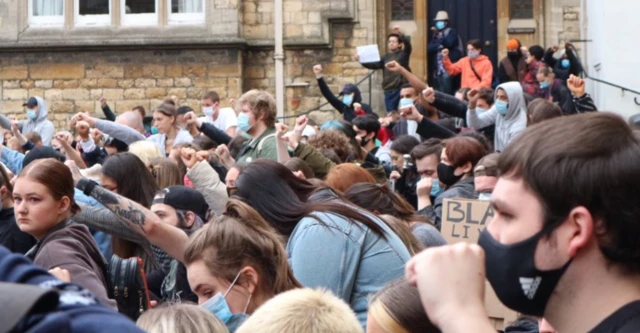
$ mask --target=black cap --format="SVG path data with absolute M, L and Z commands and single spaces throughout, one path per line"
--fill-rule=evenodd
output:
M 65 161 L 65 157 L 50 146 L 40 146 L 42 147 L 37 147 L 31 150 L 24 158 L 22 164 L 22 168 L 24 168 L 30 163 L 38 159 L 53 158 L 63 162 Z
M 34 97 L 30 97 L 27 101 L 27 102 L 22 105 L 25 106 L 30 107 L 34 107 L 38 106 L 38 102 L 36 98 Z
M 124 142 L 120 140 L 116 139 L 112 137 L 109 137 L 105 142 L 104 146 L 116 148 L 117 152 L 124 152 L 128 151 L 128 145 Z
M 153 204 L 161 203 L 172 207 L 178 210 L 190 211 L 198 215 L 205 223 L 209 207 L 202 194 L 196 190 L 185 186 L 172 186 L 164 189 L 162 191 L 164 198 L 153 199 Z
M 177 115 L 183 115 L 189 112 L 194 111 L 193 108 L 192 108 L 188 106 L 180 106 L 176 111 Z

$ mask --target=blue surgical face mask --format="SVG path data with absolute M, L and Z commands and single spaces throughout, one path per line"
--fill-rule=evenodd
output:
M 484 193 L 479 193 L 479 195 L 478 200 L 485 201 L 490 201 L 491 199 L 491 193 L 482 192 Z
M 432 186 L 430 195 L 433 197 L 436 197 L 440 195 L 443 191 L 440 187 L 440 183 L 438 179 L 433 179 L 432 182 Z
M 487 111 L 486 109 L 476 107 L 478 108 L 475 109 L 476 113 L 477 114 L 481 114 Z
M 546 81 L 542 81 L 541 83 L 540 81 L 540 87 L 541 89 L 545 89 L 549 87 L 550 85 L 550 83 Z
M 37 119 L 37 114 L 36 110 L 34 110 L 30 109 L 26 111 L 26 115 L 29 120 L 34 121 Z
M 500 100 L 497 100 L 495 103 L 495 107 L 497 112 L 501 115 L 505 116 L 508 110 L 508 103 Z
M 446 23 L 443 21 L 438 21 L 435 23 L 435 27 L 439 30 L 443 30 L 446 26 Z
M 157 127 L 153 126 L 151 128 L 151 133 L 154 134 L 158 134 L 159 132 Z
M 348 106 L 352 106 L 351 105 L 353 102 L 353 95 L 351 94 L 344 94 L 342 98 L 342 102 Z
M 249 123 L 249 115 L 246 113 L 241 113 L 238 115 L 237 122 L 237 128 L 246 133 L 250 130 L 252 126 Z
M 561 62 L 561 64 L 562 68 L 566 69 L 570 67 L 570 60 L 568 59 L 563 59 Z
M 477 59 L 479 57 L 480 53 L 481 52 L 477 51 L 473 50 L 474 51 L 468 51 L 468 54 L 469 58 L 473 59 Z
M 399 105 L 399 109 L 413 105 L 414 105 L 414 103 L 413 99 L 409 98 L 402 98 L 400 101 Z
M 213 314 L 224 323 L 230 332 L 235 332 L 239 326 L 243 324 L 249 316 L 246 313 L 248 307 L 251 299 L 251 293 L 246 305 L 245 310 L 241 313 L 236 314 L 232 313 L 225 298 L 234 285 L 237 281 L 242 272 L 239 272 L 228 289 L 224 294 L 218 293 L 211 298 L 201 306 Z

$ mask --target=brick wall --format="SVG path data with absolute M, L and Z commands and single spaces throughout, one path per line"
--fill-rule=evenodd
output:
M 130 110 L 139 104 L 149 110 L 161 102 L 166 96 L 175 95 L 180 99 L 183 105 L 188 105 L 199 111 L 199 99 L 204 90 L 213 89 L 220 93 L 221 98 L 236 97 L 241 94 L 241 74 L 240 52 L 235 50 L 185 50 L 131 51 L 123 50 L 102 52 L 60 52 L 4 53 L 0 54 L 0 83 L 1 109 L 4 114 L 13 114 L 20 118 L 24 118 L 24 109 L 22 105 L 29 96 L 42 96 L 48 104 L 50 112 L 49 119 L 53 121 L 57 128 L 63 128 L 69 115 L 79 112 L 90 112 L 103 118 L 98 99 L 102 96 L 106 97 L 111 108 L 118 113 Z

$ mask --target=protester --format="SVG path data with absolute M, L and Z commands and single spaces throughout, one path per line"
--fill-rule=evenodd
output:
M 525 102 L 521 85 L 516 82 L 508 82 L 500 85 L 496 88 L 495 95 L 495 103 L 491 109 L 485 112 L 479 113 L 476 109 L 479 94 L 477 90 L 470 92 L 470 98 L 469 109 L 467 112 L 467 123 L 474 128 L 483 128 L 495 124 L 494 147 L 495 151 L 501 151 L 526 127 L 527 115 Z
M 540 98 L 538 98 L 529 103 L 527 107 L 527 126 L 531 126 L 546 120 L 552 119 L 563 116 L 563 110 L 556 104 L 548 100 Z
M 305 161 L 299 158 L 295 157 L 284 163 L 284 166 L 293 172 L 296 177 L 303 179 L 311 179 L 316 177 L 313 171 Z
M 374 114 L 372 109 L 369 105 L 362 102 L 361 92 L 356 85 L 350 84 L 345 85 L 341 91 L 339 96 L 335 96 L 331 91 L 324 78 L 322 65 L 317 64 L 313 68 L 320 91 L 324 97 L 334 108 L 336 110 L 342 114 L 344 120 L 349 122 L 358 116 L 368 114 Z M 358 112 L 356 112 L 355 107 L 356 103 L 360 105 Z
M 116 309 L 116 303 L 108 298 L 107 287 L 106 263 L 87 227 L 74 223 L 72 218 L 80 209 L 74 199 L 74 188 L 73 179 L 70 171 L 62 162 L 51 159 L 44 159 L 34 162 L 25 167 L 17 177 L 13 190 L 14 208 L 18 225 L 22 231 L 29 234 L 35 238 L 38 242 L 24 255 L 36 264 L 48 270 L 56 268 L 67 270 L 70 275 L 71 282 L 76 283 L 90 290 L 100 301 L 103 305 Z
M 474 181 L 475 191 L 479 194 L 478 199 L 488 201 L 491 199 L 491 194 L 495 187 L 499 177 L 498 166 L 498 159 L 500 155 L 499 153 L 493 153 L 483 157 L 477 164 L 474 170 Z
M 569 90 L 566 86 L 560 79 L 556 79 L 554 73 L 550 67 L 546 66 L 543 66 L 538 70 L 537 79 L 540 84 L 540 93 L 539 97 L 546 99 L 552 102 L 558 103 L 562 110 L 564 115 L 568 115 L 576 113 L 576 110 L 574 105 L 572 96 Z
M 433 202 L 443 191 L 438 178 L 438 167 L 442 153 L 443 148 L 442 141 L 435 139 L 430 139 L 416 146 L 410 153 L 412 159 L 416 167 L 416 172 L 420 179 L 429 178 L 431 179 L 431 188 L 430 197 Z M 416 208 L 417 206 L 417 191 L 416 193 Z
M 553 46 L 546 51 L 544 57 L 544 61 L 553 71 L 557 78 L 561 80 L 564 84 L 568 80 L 571 75 L 579 76 L 583 70 L 581 65 L 574 51 L 573 46 L 569 43 L 565 43 L 565 44 L 559 59 L 558 59 L 553 55 L 559 50 L 558 46 Z
M 12 196 L 13 188 L 11 181 L 3 166 L 0 170 L 0 245 L 5 247 L 11 252 L 23 254 L 30 250 L 36 243 L 35 238 L 29 234 L 22 231 L 16 222 L 14 210 L 14 201 Z
M 405 135 L 396 138 L 393 142 L 390 148 L 392 164 L 394 170 L 401 170 L 404 166 L 404 155 L 409 155 L 412 149 L 416 146 L 421 143 L 414 137 L 409 135 Z
M 525 60 L 525 57 L 521 49 L 522 45 L 518 39 L 513 38 L 508 41 L 506 46 L 507 48 L 507 56 L 500 61 L 498 71 L 498 78 L 500 83 L 513 82 L 522 82 L 527 68 L 527 64 Z
M 449 49 L 443 49 L 442 52 L 444 67 L 451 76 L 461 75 L 461 87 L 473 89 L 487 88 L 491 88 L 493 77 L 493 66 L 489 58 L 485 55 L 481 54 L 483 44 L 479 39 L 474 39 L 467 42 L 467 56 L 454 63 L 449 57 Z
M 265 158 L 273 160 L 277 160 L 275 137 L 275 130 L 276 104 L 274 97 L 266 91 L 256 90 L 251 90 L 240 97 L 237 103 L 237 107 L 239 110 L 237 129 L 249 135 L 252 139 L 247 143 L 243 147 L 235 158 L 236 162 L 247 162 L 249 163 L 258 158 Z
M 378 162 L 389 169 L 391 168 L 391 155 L 388 148 L 376 145 L 376 138 L 381 128 L 380 123 L 376 116 L 370 115 L 360 116 L 352 120 L 353 129 L 356 133 L 361 146 L 369 153 L 374 155 Z
M 148 310 L 141 315 L 136 322 L 137 326 L 149 333 L 187 333 L 198 332 L 221 333 L 228 333 L 228 331 L 222 322 L 216 317 L 203 308 L 192 304 L 173 304 L 175 305 L 163 306 Z
M 18 129 L 23 133 L 36 132 L 41 136 L 43 144 L 47 146 L 51 145 L 51 141 L 54 135 L 55 131 L 53 123 L 47 119 L 48 113 L 47 103 L 40 96 L 35 96 L 29 98 L 22 106 L 27 108 L 26 114 L 27 119 L 18 123 Z M 0 112 L 0 127 L 10 130 L 12 127 L 12 121 Z
M 173 159 L 160 157 L 152 159 L 149 163 L 151 173 L 156 181 L 158 188 L 163 189 L 172 186 L 183 185 L 184 176 L 181 172 L 177 164 Z
M 405 68 L 409 68 L 409 62 L 412 51 L 412 46 L 410 40 L 401 32 L 399 26 L 393 28 L 392 33 L 388 35 L 387 40 L 389 51 L 386 55 L 382 56 L 379 62 L 367 63 L 361 63 L 363 67 L 374 70 L 383 69 L 383 75 L 382 88 L 384 91 L 386 112 L 397 111 L 400 99 L 400 91 L 405 82 L 406 82 L 402 76 L 387 69 L 385 66 L 388 62 L 395 61 Z M 360 56 L 356 54 L 354 59 L 360 63 Z
M 585 80 L 576 76 L 571 75 L 567 82 L 567 86 L 570 90 L 573 97 L 573 102 L 576 108 L 576 112 L 578 113 L 593 112 L 598 110 L 594 103 L 590 95 L 585 92 Z
M 349 163 L 343 163 L 345 164 L 340 164 L 330 170 L 326 178 L 325 183 L 336 192 L 343 193 L 353 185 L 360 183 L 367 183 L 376 184 L 376 179 L 367 170 L 355 164 Z
M 640 184 L 640 170 L 633 166 L 639 164 L 640 148 L 638 138 L 622 118 L 610 113 L 590 113 L 546 121 L 529 128 L 502 153 L 499 163 L 501 177 L 492 195 L 494 218 L 480 236 L 479 245 L 462 243 L 426 251 L 414 258 L 407 266 L 407 280 L 418 285 L 423 304 L 433 322 L 445 332 L 496 332 L 485 314 L 483 296 L 485 273 L 501 302 L 514 311 L 544 318 L 559 332 L 635 332 L 640 325 L 640 291 L 637 286 L 639 269 L 637 234 L 640 206 L 637 189 Z
M 231 137 L 235 136 L 238 123 L 236 113 L 233 108 L 220 108 L 220 98 L 217 92 L 213 91 L 208 91 L 202 95 L 201 100 L 202 111 L 205 116 L 199 119 L 205 122 L 212 123 L 217 128 L 223 131 Z
M 429 62 L 431 65 L 430 72 L 436 81 L 436 89 L 446 94 L 453 95 L 455 91 L 454 79 L 449 74 L 445 68 L 444 61 L 444 57 L 442 50 L 447 49 L 449 53 L 450 62 L 456 63 L 463 55 L 464 51 L 464 47 L 456 30 L 449 26 L 449 17 L 447 11 L 438 11 L 434 19 L 435 26 L 431 28 L 432 35 L 427 47 L 427 50 L 430 58 Z
M 362 329 L 354 313 L 345 302 L 328 291 L 303 288 L 288 291 L 280 294 L 267 302 L 250 317 L 239 329 L 237 333 L 251 333 L 255 332 L 270 333 L 292 332 L 301 333 L 329 332 L 352 333 L 361 333 Z
M 287 249 L 289 260 L 295 276 L 306 287 L 325 287 L 349 304 L 358 317 L 362 327 L 366 326 L 367 297 L 388 282 L 401 277 L 397 274 L 403 270 L 404 264 L 409 259 L 409 253 L 404 245 L 385 223 L 370 213 L 365 213 L 342 200 L 330 190 L 322 190 L 312 195 L 318 189 L 307 181 L 295 177 L 288 169 L 274 161 L 264 160 L 257 160 L 245 168 L 236 181 L 237 191 L 236 195 L 259 212 L 262 217 L 282 235 L 288 238 Z
M 449 198 L 457 198 L 476 199 L 477 195 L 474 188 L 474 182 L 473 171 L 478 162 L 486 153 L 484 148 L 480 142 L 475 139 L 467 137 L 455 137 L 444 141 L 441 156 L 441 160 L 437 167 L 439 181 L 445 186 L 446 190 L 442 193 L 432 202 L 431 195 L 433 179 L 428 177 L 422 178 L 417 185 L 418 205 L 419 213 L 426 216 L 439 228 L 441 227 L 442 217 L 442 207 L 444 199 Z
M 440 330 L 435 327 L 428 318 L 420 299 L 420 295 L 417 291 L 415 287 L 411 286 L 405 279 L 400 279 L 386 285 L 384 288 L 374 295 L 370 303 L 367 326 L 367 333 L 382 333 L 395 332 L 418 333 L 440 333 Z
M 523 90 L 526 98 L 530 100 L 540 95 L 540 83 L 537 79 L 537 75 L 540 68 L 544 66 L 544 63 L 542 62 L 544 54 L 544 49 L 540 46 L 536 45 L 528 48 L 528 56 L 524 58 L 527 65 L 527 68 L 523 77 L 520 81 Z

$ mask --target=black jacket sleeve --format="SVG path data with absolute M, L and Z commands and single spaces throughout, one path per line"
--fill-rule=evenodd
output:
M 112 111 L 108 105 L 105 105 L 102 109 L 103 113 L 105 114 L 106 120 L 113 121 L 115 121 L 116 117 L 116 116 Z
M 466 113 L 469 106 L 464 102 L 459 100 L 453 96 L 437 91 L 435 91 L 435 100 L 433 104 L 438 110 L 445 113 L 458 118 L 466 119 Z
M 318 84 L 319 89 L 320 87 L 320 91 L 329 104 L 340 113 L 344 113 L 344 108 L 348 106 L 345 104 L 334 95 L 329 88 L 326 81 L 322 77 L 318 79 L 317 78 Z
M 397 60 L 397 62 L 405 68 L 409 69 L 409 63 L 412 51 L 412 45 L 409 37 L 404 35 L 402 35 L 400 39 L 401 41 L 404 45 L 402 52 L 399 56 Z
M 596 106 L 591 97 L 589 94 L 584 94 L 583 96 L 579 97 L 574 97 L 573 99 L 573 103 L 575 107 L 576 113 L 593 112 L 598 111 Z
M 219 144 L 228 144 L 233 139 L 227 133 L 219 129 L 212 124 L 211 123 L 203 122 L 201 127 L 197 129 L 203 134 L 210 138 L 213 141 Z
M 572 96 L 569 90 L 564 85 L 560 84 L 554 89 L 555 91 L 556 99 L 563 112 L 564 115 L 568 115 L 576 113 L 576 110 L 574 105 Z
M 424 116 L 422 120 L 418 125 L 416 132 L 424 139 L 426 140 L 430 138 L 435 138 L 444 139 L 449 138 L 455 136 L 455 133 L 431 121 Z
M 87 167 L 91 167 L 96 164 L 103 164 L 106 159 L 107 159 L 108 155 L 104 148 L 98 147 L 97 146 L 94 150 L 88 153 L 83 153 L 82 156 L 83 159 L 87 165 Z

